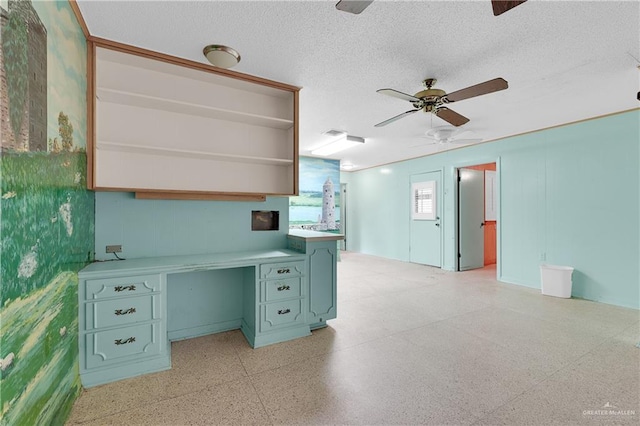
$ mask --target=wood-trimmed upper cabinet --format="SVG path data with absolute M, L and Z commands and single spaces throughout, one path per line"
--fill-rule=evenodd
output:
M 115 43 L 103 43 L 90 40 L 90 69 L 94 75 L 89 85 L 90 110 L 93 118 L 89 131 L 89 187 L 96 190 L 117 190 L 155 194 L 154 198 L 162 198 L 163 191 L 170 198 L 189 198 L 185 193 L 200 195 L 193 198 L 207 198 L 205 194 L 230 194 L 229 200 L 244 195 L 296 195 L 298 190 L 298 94 L 300 88 L 227 70 L 221 70 L 202 64 Z

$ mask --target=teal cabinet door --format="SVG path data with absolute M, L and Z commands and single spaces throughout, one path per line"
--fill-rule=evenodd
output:
M 306 242 L 306 250 L 309 257 L 309 307 L 308 322 L 312 329 L 325 326 L 327 320 L 336 318 L 337 314 L 336 304 L 337 298 L 336 270 L 337 254 L 337 246 L 336 241 L 325 241 L 321 242 Z

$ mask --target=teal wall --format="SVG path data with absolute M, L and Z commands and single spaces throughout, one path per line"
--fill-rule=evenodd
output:
M 347 240 L 349 250 L 405 261 L 409 261 L 410 174 L 443 169 L 444 203 L 443 231 L 444 247 L 443 269 L 455 270 L 455 192 L 454 169 L 458 167 L 497 161 L 500 189 L 498 280 L 536 288 L 540 287 L 539 263 L 546 258 L 546 263 L 574 266 L 573 296 L 634 308 L 640 308 L 639 283 L 639 205 L 640 181 L 639 172 L 640 110 L 635 110 L 610 116 L 454 150 L 420 158 L 350 173 L 342 173 L 341 180 L 348 184 Z
M 124 247 L 120 257 L 131 258 L 256 250 L 278 247 L 285 248 L 288 229 L 288 197 L 269 197 L 263 202 L 188 201 L 135 199 L 133 193 L 111 192 L 96 192 L 95 197 L 95 215 L 96 227 L 95 246 L 96 258 L 100 260 L 114 260 L 114 255 L 105 253 L 105 246 L 120 244 Z M 272 210 L 279 211 L 280 230 L 276 231 L 251 231 L 251 210 Z
M 0 293 L 0 359 L 14 358 L 12 363 L 0 370 L 0 423 L 8 425 L 52 425 L 64 423 L 80 390 L 78 367 L 78 271 L 91 259 L 94 242 L 93 193 L 86 190 L 86 41 L 68 2 L 33 2 L 22 0 L 0 3 L 0 7 L 8 11 L 8 22 L 2 28 L 2 88 L 2 151 L 0 155 L 1 196 L 0 201 Z M 27 27 L 26 22 L 41 23 L 46 32 Z M 34 44 L 26 45 L 30 37 Z

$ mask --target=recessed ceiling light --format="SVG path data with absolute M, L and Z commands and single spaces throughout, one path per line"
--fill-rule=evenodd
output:
M 213 44 L 215 45 L 207 45 L 203 50 L 204 55 L 212 65 L 222 68 L 230 68 L 236 65 L 241 59 L 240 54 L 232 48 L 226 46 Z

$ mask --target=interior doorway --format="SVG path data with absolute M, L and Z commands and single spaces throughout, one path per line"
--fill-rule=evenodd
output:
M 457 238 L 458 254 L 457 271 L 479 268 L 497 263 L 497 212 L 498 208 L 497 185 L 497 171 L 496 162 L 461 167 L 457 171 L 458 188 L 456 204 L 457 222 Z

